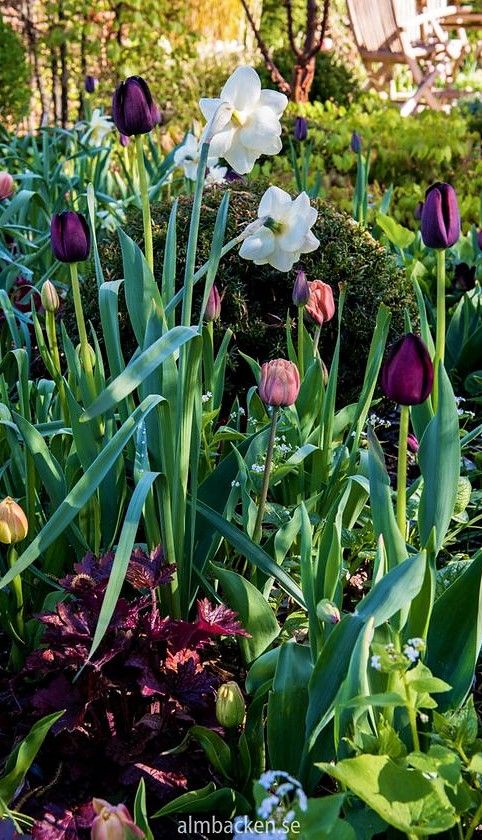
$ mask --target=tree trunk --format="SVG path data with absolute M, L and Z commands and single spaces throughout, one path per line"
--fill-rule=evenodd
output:
M 60 73 L 61 89 L 61 122 L 62 128 L 66 128 L 68 123 L 68 80 L 69 82 L 68 69 L 67 44 L 65 34 L 60 43 L 59 50 L 61 75 Z M 59 3 L 58 8 L 58 17 L 60 28 L 63 29 L 65 18 L 63 3 Z
M 291 100 L 297 103 L 307 103 L 309 100 L 309 95 L 314 79 L 316 64 L 316 55 L 309 59 L 307 63 L 303 61 L 298 60 L 294 67 L 291 88 Z

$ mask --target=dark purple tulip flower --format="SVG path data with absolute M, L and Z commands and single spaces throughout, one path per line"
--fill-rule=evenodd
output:
M 120 84 L 114 92 L 112 103 L 112 116 L 115 124 L 120 133 L 129 136 L 149 133 L 160 121 L 160 112 L 152 97 L 149 87 L 143 78 L 138 76 L 132 76 Z
M 408 333 L 393 344 L 382 369 L 381 382 L 383 391 L 388 398 L 404 406 L 409 406 L 423 403 L 431 393 L 434 375 L 433 365 L 428 351 L 423 341 L 416 335 Z
M 362 149 L 362 143 L 361 136 L 357 132 L 353 131 L 351 138 L 350 147 L 352 151 L 356 154 L 360 153 Z
M 205 311 L 205 322 L 211 322 L 220 318 L 221 308 L 221 298 L 216 285 L 213 285 L 210 291 Z
M 304 306 L 308 301 L 310 297 L 310 290 L 305 272 L 303 270 L 299 270 L 296 275 L 295 282 L 293 288 L 292 297 L 293 303 L 297 306 Z
M 55 258 L 64 263 L 73 263 L 86 260 L 89 256 L 90 250 L 90 231 L 86 220 L 82 214 L 72 211 L 65 211 L 53 215 L 51 221 L 51 246 Z
M 478 247 L 481 251 L 482 249 L 482 230 L 479 230 L 477 234 L 477 241 Z
M 303 142 L 307 139 L 308 133 L 308 128 L 307 121 L 303 116 L 299 116 L 295 118 L 294 131 L 294 136 L 295 140 Z
M 84 81 L 84 87 L 86 92 L 90 94 L 94 93 L 95 90 L 98 84 L 98 80 L 94 76 L 90 75 L 86 75 Z
M 426 192 L 421 221 L 421 231 L 424 244 L 429 247 L 436 249 L 443 249 L 448 248 L 455 244 L 459 238 L 461 229 L 460 222 L 460 216 L 456 193 L 453 187 L 446 183 L 438 182 L 429 187 Z
M 419 222 L 422 218 L 423 210 L 424 206 L 424 202 L 420 201 L 419 201 L 415 207 L 414 212 L 414 218 Z
M 454 283 L 455 287 L 464 291 L 468 291 L 475 288 L 475 284 L 476 266 L 469 266 L 466 262 L 461 262 L 456 265 L 454 269 Z

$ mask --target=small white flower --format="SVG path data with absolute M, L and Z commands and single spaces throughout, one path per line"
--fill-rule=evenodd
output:
M 107 135 L 113 130 L 113 124 L 110 118 L 103 115 L 100 109 L 94 109 L 90 122 L 89 122 L 87 131 L 83 139 L 84 141 L 88 140 L 89 144 L 95 146 L 99 146 L 103 144 Z
M 241 257 L 252 260 L 257 265 L 269 264 L 279 271 L 288 272 L 300 258 L 301 254 L 309 253 L 317 249 L 320 243 L 311 231 L 318 214 L 315 208 L 311 207 L 308 195 L 303 191 L 294 201 L 287 192 L 275 186 L 271 186 L 265 192 L 260 202 L 258 213 L 259 218 L 268 217 L 269 227 L 264 226 L 256 233 L 243 240 L 239 253 Z
M 426 714 L 422 712 L 417 713 L 419 714 L 420 721 L 423 723 L 428 723 L 429 720 L 429 716 Z
M 412 663 L 416 662 L 419 657 L 419 652 L 416 648 L 408 644 L 404 646 L 403 651 L 405 655 Z
M 251 171 L 257 159 L 262 155 L 275 155 L 282 149 L 280 118 L 288 103 L 287 97 L 283 94 L 270 90 L 262 90 L 259 76 L 252 67 L 242 66 L 237 68 L 225 84 L 218 99 L 201 99 L 199 104 L 202 112 L 208 123 L 205 136 L 211 143 L 212 155 L 224 158 L 238 174 L 245 174 Z
M 260 464 L 253 464 L 251 467 L 251 471 L 260 474 L 264 472 L 264 465 Z
M 209 401 L 212 397 L 213 396 L 212 392 L 208 391 L 204 394 L 203 394 L 201 398 L 203 403 L 205 403 Z
M 423 639 L 419 637 L 413 637 L 415 638 L 408 639 L 408 645 L 410 645 L 416 649 L 422 649 L 426 646 L 425 645 L 424 639 Z
M 228 169 L 225 167 L 218 165 L 216 165 L 209 168 L 205 180 L 205 185 L 210 186 L 219 185 L 224 183 Z
M 240 482 L 237 480 L 233 480 L 231 483 L 231 487 L 240 487 Z
M 381 659 L 380 655 L 373 655 L 371 658 L 371 666 L 376 670 L 381 671 Z
M 185 177 L 189 180 L 196 180 L 201 151 L 201 145 L 193 133 L 189 132 L 186 136 L 182 145 L 177 148 L 174 154 L 174 164 L 183 168 Z M 217 165 L 217 158 L 208 157 L 208 167 L 213 168 Z

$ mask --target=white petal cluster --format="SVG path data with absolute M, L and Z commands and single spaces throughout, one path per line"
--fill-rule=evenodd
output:
M 174 164 L 183 168 L 185 177 L 189 180 L 196 181 L 201 151 L 201 143 L 193 133 L 189 132 L 186 136 L 184 142 L 176 150 L 174 156 Z M 207 179 L 206 183 L 221 183 L 227 173 L 227 167 L 218 167 L 218 158 L 210 156 L 207 163 L 208 167 L 208 176 L 211 175 L 210 180 Z M 219 172 L 220 168 L 223 171 L 222 178 Z M 217 171 L 212 175 L 213 169 Z
M 82 138 L 84 142 L 88 141 L 89 144 L 95 146 L 102 146 L 106 137 L 113 129 L 113 124 L 110 118 L 105 116 L 100 109 L 94 109 L 88 126 L 87 131 L 83 138 Z
M 266 219 L 267 224 L 243 240 L 239 253 L 241 257 L 251 260 L 258 265 L 268 264 L 279 271 L 288 272 L 299 259 L 302 254 L 310 253 L 318 248 L 320 242 L 311 231 L 318 214 L 315 208 L 311 207 L 308 195 L 304 191 L 294 201 L 286 191 L 271 185 L 263 195 L 258 210 L 258 217 Z
M 235 70 L 222 89 L 219 99 L 201 99 L 199 104 L 202 112 L 208 123 L 204 134 L 211 141 L 211 151 L 214 156 L 224 158 L 237 173 L 245 174 L 251 171 L 257 159 L 262 155 L 276 155 L 282 148 L 280 118 L 288 103 L 287 97 L 281 93 L 266 89 L 262 91 L 260 78 L 255 70 L 248 66 L 241 66 Z

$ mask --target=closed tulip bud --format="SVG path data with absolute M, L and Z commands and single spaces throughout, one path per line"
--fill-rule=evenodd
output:
M 87 347 L 90 358 L 91 367 L 95 367 L 96 361 L 96 357 L 94 349 L 89 343 Z M 82 348 L 80 343 L 75 347 L 77 356 L 81 359 L 82 357 L 81 352 L 82 354 Z
M 0 200 L 6 199 L 12 195 L 14 188 L 14 181 L 12 177 L 9 172 L 5 171 L 0 171 Z
M 308 281 L 308 285 L 310 293 L 309 299 L 306 305 L 306 310 L 316 324 L 320 327 L 325 322 L 331 320 L 335 313 L 335 304 L 332 289 L 330 285 L 319 280 Z
M 453 187 L 446 183 L 436 182 L 426 191 L 421 220 L 421 232 L 423 241 L 426 246 L 436 249 L 447 249 L 456 243 L 460 235 L 460 217 L 456 193 Z
M 410 433 L 407 437 L 407 446 L 410 451 L 415 454 L 418 452 L 419 448 L 419 443 L 417 438 L 414 434 Z
M 213 285 L 210 291 L 205 311 L 205 322 L 211 322 L 219 319 L 221 311 L 221 298 L 216 285 Z
M 86 220 L 82 214 L 72 211 L 65 211 L 53 216 L 51 222 L 51 245 L 53 253 L 57 260 L 66 263 L 73 263 L 86 260 L 89 256 L 90 250 L 90 231 Z
M 457 492 L 454 510 L 454 515 L 459 515 L 463 513 L 469 504 L 472 490 L 472 486 L 469 478 L 465 476 L 461 476 L 458 481 Z
M 289 406 L 295 403 L 299 393 L 300 387 L 300 379 L 298 370 L 295 364 L 284 359 L 278 359 L 264 363 L 261 368 L 260 382 L 258 388 L 260 397 L 265 404 L 274 407 L 284 407 Z
M 24 540 L 28 532 L 28 522 L 25 514 L 21 507 L 10 497 L 6 497 L 0 504 L 0 542 L 8 545 L 15 544 Z
M 112 117 L 115 124 L 120 133 L 129 136 L 149 133 L 160 121 L 161 116 L 158 108 L 154 101 L 148 85 L 142 77 L 136 76 L 131 76 L 117 87 L 114 93 L 112 103 Z
M 297 272 L 292 294 L 293 303 L 297 306 L 304 306 L 308 301 L 310 297 L 310 291 L 305 272 L 301 270 Z
M 43 283 L 41 294 L 41 302 L 44 309 L 47 312 L 55 313 L 59 308 L 60 303 L 57 291 L 53 283 L 49 279 Z
M 221 686 L 218 690 L 216 704 L 216 717 L 219 724 L 226 728 L 233 728 L 241 725 L 244 719 L 246 710 L 244 698 L 240 689 L 237 683 L 233 681 L 229 681 Z
M 361 136 L 354 130 L 351 137 L 350 146 L 351 150 L 356 154 L 360 153 L 362 149 L 362 143 Z
M 324 622 L 332 624 L 336 624 L 340 622 L 340 611 L 336 605 L 327 599 L 322 599 L 317 606 L 316 612 L 319 619 Z
M 295 118 L 294 131 L 294 136 L 295 140 L 302 142 L 307 139 L 308 131 L 308 126 L 307 121 L 303 116 L 299 116 Z
M 90 75 L 86 75 L 84 81 L 84 87 L 86 92 L 90 94 L 94 93 L 95 90 L 98 84 L 98 80 L 94 76 Z
M 126 806 L 122 804 L 114 806 L 102 799 L 93 798 L 92 804 L 96 815 L 92 824 L 91 831 L 91 840 L 131 840 L 134 838 L 145 838 L 144 832 L 134 823 L 130 814 Z
M 130 142 L 130 137 L 124 134 L 120 133 L 119 134 L 119 141 L 120 143 L 124 148 L 128 146 Z
M 398 339 L 392 347 L 382 369 L 381 383 L 383 391 L 387 397 L 401 405 L 407 406 L 416 405 L 424 402 L 432 391 L 434 372 L 433 365 L 428 351 L 422 340 L 411 332 Z
M 419 222 L 422 218 L 423 209 L 424 205 L 424 202 L 420 201 L 416 204 L 414 211 L 414 218 Z

